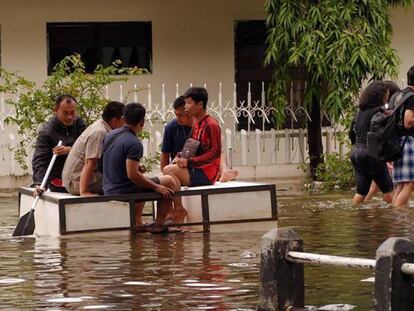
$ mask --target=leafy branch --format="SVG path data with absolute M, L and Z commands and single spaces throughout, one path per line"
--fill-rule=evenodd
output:
M 86 73 L 84 64 L 79 54 L 75 54 L 66 57 L 54 67 L 52 74 L 39 86 L 17 73 L 10 72 L 0 67 L 0 92 L 5 94 L 5 104 L 14 108 L 14 114 L 5 118 L 5 124 L 16 126 L 20 137 L 18 146 L 13 149 L 15 159 L 23 169 L 27 170 L 27 157 L 33 146 L 41 125 L 52 116 L 55 98 L 61 94 L 70 94 L 78 100 L 77 113 L 89 125 L 99 118 L 107 101 L 105 97 L 105 87 L 115 82 L 123 82 L 128 80 L 128 76 L 143 74 L 147 70 L 134 67 L 121 67 L 120 61 L 114 62 L 111 66 L 105 67 L 98 65 L 92 74 Z

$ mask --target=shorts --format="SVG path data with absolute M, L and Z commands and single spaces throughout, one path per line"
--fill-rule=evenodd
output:
M 364 147 L 360 147 L 357 145 L 353 145 L 351 152 L 351 161 L 353 165 L 355 173 L 356 179 L 357 189 L 356 193 L 365 196 L 368 194 L 372 180 L 376 181 L 375 182 L 383 193 L 388 193 L 393 191 L 394 187 L 393 182 L 389 173 L 386 163 L 382 161 L 377 160 L 368 155 L 368 150 Z
M 188 186 L 192 187 L 208 185 L 212 185 L 211 181 L 207 178 L 202 169 L 196 168 L 188 168 L 189 173 L 190 177 L 190 185 Z
M 102 173 L 96 172 L 95 173 L 94 180 L 88 186 L 87 190 L 92 193 L 97 193 L 95 194 L 103 195 L 103 190 L 102 185 L 103 177 Z M 68 192 L 74 195 L 80 195 L 80 180 L 69 180 L 65 186 Z
M 127 194 L 142 193 L 151 192 L 155 191 L 149 188 L 144 188 L 135 184 L 128 189 L 125 190 L 127 191 L 122 191 L 123 194 Z M 150 180 L 157 184 L 160 184 L 160 179 L 156 176 L 148 178 L 150 179 Z

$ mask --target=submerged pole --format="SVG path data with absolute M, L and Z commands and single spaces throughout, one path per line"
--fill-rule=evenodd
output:
M 405 274 L 401 269 L 404 263 L 414 263 L 414 245 L 410 240 L 403 238 L 389 238 L 383 243 L 379 247 L 376 254 L 375 283 L 374 311 L 381 311 L 397 310 L 402 311 L 411 311 L 414 307 L 414 279 L 412 275 Z
M 275 311 L 282 311 L 292 306 L 299 307 L 304 307 L 304 268 L 302 263 L 294 263 L 290 262 L 286 259 L 288 251 L 303 251 L 303 242 L 297 233 L 290 229 L 273 229 L 264 235 L 261 239 L 261 254 L 260 277 L 260 284 L 258 310 Z

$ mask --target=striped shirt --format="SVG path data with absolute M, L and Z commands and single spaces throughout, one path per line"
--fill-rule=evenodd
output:
M 221 130 L 217 121 L 209 115 L 207 115 L 199 121 L 194 123 L 192 131 L 192 138 L 200 141 L 200 148 L 197 156 L 193 157 L 188 160 L 188 166 L 191 167 L 202 169 L 204 173 L 213 185 L 218 178 L 220 166 L 221 148 Z

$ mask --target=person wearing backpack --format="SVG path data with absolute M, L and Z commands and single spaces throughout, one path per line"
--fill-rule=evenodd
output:
M 371 119 L 376 113 L 380 111 L 385 104 L 388 98 L 388 89 L 386 85 L 383 81 L 373 81 L 365 88 L 360 97 L 359 108 L 355 120 L 355 124 L 353 127 L 355 134 L 355 142 L 351 150 L 350 158 L 355 172 L 357 188 L 356 193 L 353 198 L 353 204 L 358 205 L 364 202 L 364 200 L 370 189 L 371 182 L 374 181 L 383 193 L 384 202 L 391 203 L 393 198 L 393 182 L 387 168 L 386 162 L 374 158 L 368 154 L 367 143 L 367 134 L 370 129 L 371 123 Z
M 414 139 L 412 130 L 411 130 L 414 124 L 414 65 L 407 71 L 407 82 L 408 86 L 401 93 L 411 93 L 413 94 L 404 101 L 404 129 L 408 131 L 406 136 L 401 138 L 401 143 L 404 144 L 403 148 L 402 157 L 394 163 L 393 179 L 396 186 L 393 202 L 393 206 L 403 206 L 407 204 L 414 189 Z
M 384 81 L 384 82 L 388 89 L 388 97 L 387 102 L 384 107 L 386 110 L 395 108 L 390 106 L 390 100 L 393 95 L 401 91 L 400 87 L 393 81 L 389 80 Z M 371 183 L 370 189 L 364 200 L 364 203 L 369 203 L 371 200 L 380 190 L 378 186 L 375 182 L 374 179 Z M 390 174 L 392 177 L 393 166 L 393 162 L 387 162 L 387 166 Z M 354 141 L 352 144 L 356 143 L 355 142 L 355 134 L 350 132 L 350 137 L 354 137 Z

